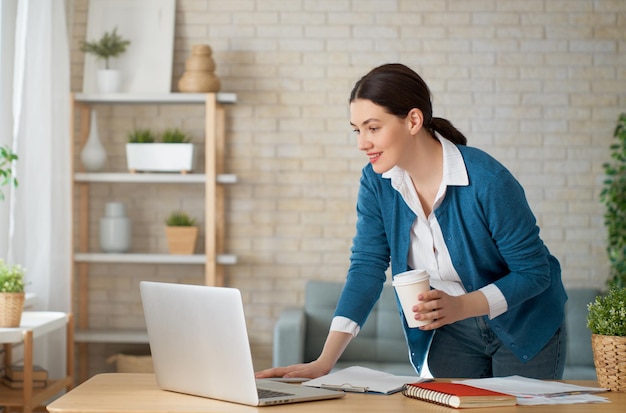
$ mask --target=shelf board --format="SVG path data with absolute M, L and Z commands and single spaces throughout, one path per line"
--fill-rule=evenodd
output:
M 33 338 L 37 338 L 50 332 L 65 326 L 67 323 L 67 314 L 62 312 L 42 311 L 23 311 L 19 327 L 9 328 L 0 328 L 0 343 L 19 343 L 23 341 L 24 333 L 27 329 L 33 331 Z
M 73 377 L 67 377 L 57 380 L 48 380 L 48 385 L 44 388 L 33 388 L 33 396 L 31 401 L 34 407 L 42 405 L 43 403 L 56 395 L 67 387 L 73 385 Z M 0 398 L 3 407 L 23 407 L 23 389 L 12 389 L 7 386 L 0 385 Z
M 74 337 L 76 342 L 89 343 L 148 343 L 148 338 L 146 330 L 105 330 L 91 329 L 89 330 L 75 330 Z
M 73 176 L 76 182 L 85 182 L 120 183 L 204 183 L 206 179 L 206 175 L 192 173 L 188 174 L 172 173 L 77 173 Z M 232 184 L 237 182 L 237 176 L 233 174 L 219 174 L 216 178 L 216 182 L 222 184 Z
M 205 103 L 207 94 L 203 93 L 116 93 L 108 94 L 86 93 L 78 93 L 74 95 L 77 102 L 94 103 L 127 103 L 150 104 L 161 103 L 165 104 L 174 103 Z M 232 104 L 237 102 L 237 95 L 234 93 L 227 93 L 221 92 L 216 94 L 218 103 Z
M 202 254 L 183 255 L 163 254 L 144 254 L 128 253 L 124 254 L 110 253 L 75 253 L 75 262 L 124 263 L 166 264 L 206 264 L 206 255 Z M 232 265 L 237 263 L 237 256 L 228 254 L 219 254 L 217 257 L 217 263 L 223 265 Z

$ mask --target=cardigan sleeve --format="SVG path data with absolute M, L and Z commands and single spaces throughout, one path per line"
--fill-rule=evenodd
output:
M 390 258 L 390 251 L 379 201 L 380 190 L 373 176 L 368 176 L 364 171 L 361 179 L 357 202 L 357 215 L 356 232 L 351 250 L 350 263 L 346 281 L 335 312 L 335 317 L 345 317 L 355 322 L 362 327 L 381 293 L 383 285 L 386 280 L 386 271 L 389 266 Z
M 488 194 L 482 200 L 485 210 L 489 228 L 498 250 L 505 262 L 510 272 L 494 282 L 505 297 L 509 308 L 513 307 L 527 300 L 540 294 L 550 286 L 551 280 L 549 258 L 549 253 L 539 235 L 539 230 L 535 218 L 525 197 L 523 189 L 516 179 L 507 171 L 501 171 L 496 178 L 487 183 L 485 194 Z

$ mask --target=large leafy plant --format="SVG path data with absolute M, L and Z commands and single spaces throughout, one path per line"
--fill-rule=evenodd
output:
M 14 175 L 14 172 L 12 168 L 12 162 L 18 159 L 18 156 L 12 152 L 10 148 L 6 146 L 0 148 L 0 186 L 8 185 L 12 184 L 17 187 L 18 183 L 17 179 Z M 4 200 L 4 194 L 0 189 L 0 200 Z
M 606 208 L 604 216 L 604 223 L 607 229 L 607 252 L 610 264 L 610 271 L 609 284 L 621 287 L 626 287 L 626 113 L 621 113 L 614 131 L 614 137 L 617 141 L 610 146 L 612 161 L 603 165 L 606 176 L 600 198 Z
M 109 59 L 113 57 L 117 57 L 125 52 L 127 48 L 130 45 L 131 41 L 123 38 L 117 33 L 117 27 L 110 32 L 105 32 L 99 40 L 87 41 L 83 41 L 81 44 L 81 51 L 95 55 L 96 58 L 104 60 L 106 69 L 110 69 Z
M 587 326 L 593 334 L 612 336 L 626 336 L 626 288 L 620 287 L 614 285 L 609 289 L 608 294 L 596 297 L 595 301 L 588 304 Z

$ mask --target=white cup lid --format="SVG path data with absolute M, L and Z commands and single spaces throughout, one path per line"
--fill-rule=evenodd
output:
M 419 270 L 413 270 L 398 274 L 394 276 L 392 283 L 393 286 L 403 285 L 410 284 L 423 281 L 429 279 L 429 274 L 424 270 L 417 269 Z

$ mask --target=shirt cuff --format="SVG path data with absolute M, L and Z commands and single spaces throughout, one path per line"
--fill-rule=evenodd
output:
M 494 284 L 491 284 L 479 289 L 485 296 L 488 302 L 489 306 L 489 319 L 492 319 L 506 312 L 508 308 L 508 305 L 506 299 L 499 288 Z
M 330 331 L 336 331 L 340 332 L 349 333 L 354 337 L 356 337 L 360 330 L 359 325 L 355 322 L 345 317 L 339 316 L 335 316 L 331 322 Z

